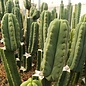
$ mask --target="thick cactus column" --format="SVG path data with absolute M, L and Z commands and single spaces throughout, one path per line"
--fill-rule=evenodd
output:
M 44 47 L 44 52 L 43 56 L 42 67 L 43 73 L 47 80 L 52 81 L 59 80 L 57 79 L 61 76 L 63 67 L 65 66 L 68 52 L 68 50 L 69 42 L 68 44 L 69 38 L 69 33 L 70 31 L 68 23 L 66 20 L 62 20 L 57 19 L 53 20 L 50 24 L 48 30 L 49 28 L 46 40 Z
M 15 58 L 14 54 L 14 50 L 15 52 L 20 46 L 20 30 L 18 20 L 17 21 L 16 16 L 11 13 L 6 13 L 3 18 L 2 21 L 1 29 L 3 38 L 4 38 L 4 46 L 6 50 L 4 50 L 2 54 L 4 57 L 2 57 L 3 61 L 3 62 L 5 66 L 6 71 L 9 83 L 9 86 L 20 86 L 21 82 L 21 79 L 18 72 Z M 7 69 L 6 67 L 7 64 Z
M 44 44 L 44 43 L 46 40 L 47 35 L 48 31 L 48 28 L 51 21 L 51 13 L 50 12 L 46 10 L 47 11 L 44 11 L 42 12 L 40 17 L 40 21 L 39 34 L 39 48 L 43 50 Z

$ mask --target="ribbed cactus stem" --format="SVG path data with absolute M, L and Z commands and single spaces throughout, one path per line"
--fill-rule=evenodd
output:
M 5 9 L 5 13 L 11 13 L 14 6 L 14 4 L 12 0 L 8 0 L 6 3 Z
M 68 48 L 69 42 L 68 44 L 69 38 L 69 30 L 70 32 L 69 26 L 67 21 L 65 20 L 54 19 L 50 24 L 48 30 L 48 35 L 46 39 L 46 41 L 44 47 L 43 61 L 42 62 L 43 73 L 47 80 L 51 80 L 49 81 L 53 80 L 56 81 L 54 80 L 59 80 L 57 79 L 61 76 L 63 67 L 64 67 L 66 62 L 68 52 Z M 64 33 L 63 35 L 62 37 L 62 33 Z M 56 45 L 57 47 L 57 48 L 55 47 Z
M 51 17 L 51 13 L 48 11 L 43 11 L 41 14 L 40 18 L 40 22 L 39 33 L 39 48 L 43 50 L 44 44 L 44 43 L 46 40 L 47 35 L 48 31 L 48 28 L 52 18 Z
M 6 50 L 13 51 L 15 51 L 18 47 L 19 49 L 20 43 L 20 32 L 19 34 L 20 30 L 19 25 L 15 15 L 14 15 L 11 13 L 6 13 L 3 18 L 2 20 L 2 24 L 1 28 L 2 34 L 4 38 L 4 45 L 6 46 Z M 16 36 L 17 36 L 17 37 L 16 38 Z
M 68 60 L 68 64 L 71 70 L 79 72 L 81 72 L 81 70 L 83 66 L 82 65 L 84 64 L 84 60 L 85 56 L 84 55 L 86 44 L 86 36 L 85 38 L 86 33 L 86 29 L 85 26 L 86 28 L 86 23 L 84 22 L 82 22 L 78 24 L 76 28 L 75 33 L 72 44 L 71 49 L 70 55 Z M 80 64 L 80 65 L 79 66 L 79 64 Z
M 33 53 L 37 51 L 38 47 L 38 38 L 39 26 L 37 22 L 33 22 L 31 26 L 31 30 L 30 34 L 29 45 L 28 49 L 29 53 Z
M 60 8 L 59 17 L 60 19 L 64 19 L 63 18 L 64 7 L 63 0 L 61 0 Z
M 1 49 L 2 55 L 4 57 L 2 57 L 5 68 L 7 76 L 9 82 L 9 86 L 20 86 L 21 82 L 21 79 L 19 75 L 17 67 L 15 58 L 14 53 L 13 51 L 8 51 L 4 50 L 6 51 L 2 50 Z M 10 54 L 9 55 L 9 53 L 10 53 Z
M 0 3 L 1 1 L 1 5 L 2 13 L 2 17 L 4 15 L 5 7 L 4 0 L 1 0 Z
M 45 10 L 48 10 L 48 4 L 44 2 L 43 2 L 40 9 L 41 11 L 41 12 Z
M 37 54 L 37 70 L 41 71 L 40 70 L 42 57 L 42 52 L 44 52 L 40 49 L 38 49 Z

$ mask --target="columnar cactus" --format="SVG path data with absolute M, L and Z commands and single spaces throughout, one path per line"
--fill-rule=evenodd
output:
M 53 19 L 57 18 L 58 15 L 56 11 L 56 7 L 55 6 L 51 12 L 52 20 L 55 20 Z
M 12 11 L 12 13 L 16 15 L 16 17 L 18 20 L 19 25 L 20 29 L 20 37 L 21 39 L 19 40 L 23 41 L 23 36 L 24 32 L 23 27 L 22 14 L 21 15 L 19 7 L 14 7 Z
M 58 80 L 58 79 L 61 75 L 62 74 L 62 70 L 65 64 L 65 59 L 67 58 L 68 50 L 69 33 L 69 26 L 67 21 L 65 20 L 60 20 L 56 19 L 50 23 L 48 30 L 48 32 L 46 40 L 44 47 L 44 51 L 42 65 L 42 69 L 43 73 L 46 78 L 47 79 L 51 81 L 51 80 L 56 81 L 54 80 Z
M 6 49 L 5 50 L 1 49 L 3 57 L 2 57 L 5 68 L 7 74 L 9 85 L 10 86 L 20 86 L 21 82 L 21 80 L 18 72 L 15 58 L 14 54 L 14 50 L 15 52 L 20 46 L 20 30 L 18 20 L 17 20 L 15 15 L 11 13 L 7 13 L 3 16 L 2 21 L 1 28 L 3 39 L 4 37 L 4 46 Z
M 64 7 L 63 0 L 61 0 L 60 8 L 59 17 L 61 19 L 63 19 L 63 16 L 64 12 L 63 14 L 64 10 Z
M 6 3 L 5 9 L 5 13 L 11 13 L 14 6 L 14 4 L 12 0 L 8 0 Z
M 0 0 L 1 5 L 0 3 L 1 7 L 2 17 L 4 15 L 5 7 L 4 0 Z
M 75 13 L 76 18 L 75 16 L 76 20 L 75 24 L 77 25 L 79 23 L 81 11 L 81 3 L 78 3 L 77 6 L 76 15 Z
M 19 24 L 16 18 L 16 16 L 11 13 L 6 13 L 3 18 L 2 20 L 2 24 L 1 28 L 3 29 L 1 29 L 3 37 L 4 37 L 4 44 L 6 48 L 6 50 L 11 51 L 15 51 L 18 47 L 19 49 L 20 43 L 20 32 L 19 34 L 20 30 Z
M 39 35 L 39 48 L 43 49 L 44 45 L 44 43 L 46 40 L 48 29 L 48 27 L 51 21 L 51 13 L 48 11 L 43 11 L 41 14 L 40 18 L 40 22 Z
M 33 7 L 30 9 L 30 15 L 33 19 L 35 22 L 40 16 L 40 11 Z
M 37 22 L 33 22 L 31 25 L 30 36 L 29 42 L 28 51 L 29 53 L 33 53 L 37 51 L 38 47 L 38 37 L 39 33 L 38 35 L 39 30 L 39 26 Z
M 31 6 L 31 1 L 29 0 L 30 1 L 26 0 L 24 2 L 24 4 L 25 8 L 29 10 L 30 10 Z
M 26 27 L 25 37 L 26 47 L 26 51 L 28 52 L 29 41 L 30 37 L 31 25 L 33 21 L 34 20 L 30 17 L 27 18 Z
M 86 32 L 86 23 L 84 22 L 82 22 L 78 24 L 76 28 L 74 37 L 72 42 L 70 55 L 68 60 L 67 63 L 71 70 L 79 72 L 81 72 L 84 62 L 85 56 L 86 42 L 86 36 L 85 38 Z
M 71 3 L 69 3 L 67 7 L 68 14 L 66 15 L 68 15 L 68 19 L 67 19 L 69 23 L 70 27 L 71 26 L 71 22 L 72 14 L 73 7 Z
M 48 4 L 44 2 L 43 2 L 40 9 L 41 11 L 41 12 L 45 10 L 48 10 Z

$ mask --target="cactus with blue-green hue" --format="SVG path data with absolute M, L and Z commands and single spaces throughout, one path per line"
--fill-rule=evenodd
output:
M 33 79 L 34 78 L 29 78 L 28 80 L 23 82 L 20 86 L 42 86 L 42 84 L 41 80 Z
M 39 35 L 39 48 L 43 50 L 44 44 L 44 43 L 46 40 L 47 35 L 48 31 L 48 28 L 52 18 L 51 17 L 51 13 L 50 12 L 46 10 L 47 11 L 43 11 L 41 14 L 40 18 L 40 22 Z
M 78 72 L 81 72 L 82 70 L 82 69 L 84 62 L 85 56 L 86 42 L 86 35 L 85 37 L 86 33 L 86 23 L 84 22 L 80 22 L 75 29 L 76 29 L 75 32 L 73 40 L 71 46 L 71 50 L 69 58 L 67 62 L 67 63 L 71 70 Z
M 20 46 L 20 29 L 18 21 L 15 15 L 11 13 L 7 13 L 3 16 L 2 21 L 1 28 L 3 39 L 4 37 L 4 44 L 5 50 L 1 49 L 2 55 L 3 55 L 2 58 L 4 64 L 8 79 L 9 85 L 10 86 L 20 86 L 21 82 L 21 79 L 18 72 L 16 62 L 14 53 Z
M 41 64 L 42 64 L 41 68 L 43 72 L 43 73 L 47 80 L 52 81 L 59 80 L 57 79 L 61 76 L 63 67 L 64 67 L 66 62 L 68 51 L 69 42 L 68 44 L 69 40 L 69 36 L 70 28 L 68 22 L 65 20 L 54 19 L 50 24 L 48 30 L 48 32 L 45 44 L 44 45 L 44 49 L 43 60 Z
M 12 13 L 12 10 L 14 6 L 14 4 L 12 0 L 8 0 L 6 3 L 5 9 L 5 13 Z
M 48 4 L 44 2 L 43 2 L 41 6 L 40 11 L 41 12 L 45 10 L 48 10 Z

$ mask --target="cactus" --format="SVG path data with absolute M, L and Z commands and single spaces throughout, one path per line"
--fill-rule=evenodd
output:
M 31 25 L 30 35 L 29 44 L 28 50 L 30 54 L 31 54 L 37 51 L 38 47 L 38 37 L 39 33 L 38 35 L 39 30 L 39 26 L 37 22 L 33 22 Z
M 26 46 L 26 51 L 28 52 L 29 41 L 30 37 L 31 25 L 33 21 L 34 20 L 30 17 L 27 18 L 26 29 L 25 36 L 26 40 L 25 38 Z
M 46 40 L 47 35 L 48 31 L 48 27 L 51 21 L 51 13 L 48 11 L 43 11 L 41 14 L 40 18 L 40 22 L 39 35 L 39 48 L 43 50 L 44 44 L 44 43 Z
M 23 39 L 23 33 L 24 35 L 23 27 L 22 14 L 20 13 L 20 9 L 18 7 L 14 7 L 12 11 L 12 13 L 16 15 L 16 17 L 18 20 L 19 25 L 20 29 L 20 38 L 22 39 L 20 39 L 22 43 Z
M 1 8 L 2 16 L 4 15 L 5 7 L 4 0 L 0 0 L 1 4 Z
M 25 0 L 24 3 L 25 8 L 29 10 L 30 10 L 31 6 L 31 1 Z
M 64 7 L 63 0 L 61 0 L 60 9 L 59 15 L 59 19 L 63 19 L 63 13 L 64 15 L 63 11 L 64 13 Z
M 76 15 L 75 19 L 76 18 L 75 26 L 76 25 L 79 23 L 81 11 L 81 3 L 78 3 L 76 13 L 75 17 Z
M 33 21 L 36 21 L 40 16 L 40 11 L 38 11 L 35 7 L 31 7 L 30 11 L 30 15 L 33 19 Z
M 11 13 L 14 6 L 14 4 L 12 0 L 8 0 L 6 3 L 5 9 L 5 13 Z
M 19 1 L 20 0 L 15 0 L 15 7 L 18 7 L 20 10 Z
M 36 69 L 39 71 L 40 71 L 41 65 L 42 55 L 43 53 L 41 49 L 38 49 L 37 54 L 37 65 Z
M 76 22 L 75 12 L 73 12 L 72 19 L 72 29 L 76 28 L 75 27 L 75 20 Z
M 86 23 L 84 22 L 82 22 L 78 24 L 76 28 L 74 37 L 72 42 L 70 55 L 68 60 L 67 63 L 69 65 L 70 69 L 77 72 L 81 72 L 83 64 L 84 64 L 85 53 L 86 41 L 86 37 L 85 36 L 86 32 L 85 27 L 86 27 Z
M 67 16 L 68 14 L 68 19 L 67 19 L 69 23 L 70 27 L 71 26 L 71 22 L 72 14 L 73 7 L 71 3 L 69 3 L 67 7 L 68 12 Z
M 52 18 L 53 21 L 56 17 L 57 19 L 57 15 L 58 16 L 56 11 L 56 7 L 55 6 L 51 12 Z
M 4 64 L 5 65 L 7 65 L 7 69 L 6 66 L 5 67 L 8 79 L 10 80 L 8 80 L 9 82 L 9 86 L 19 86 L 21 84 L 21 80 L 19 75 L 18 72 L 17 68 L 16 63 L 14 52 L 14 51 L 18 49 L 20 45 L 20 35 L 19 31 L 20 31 L 19 25 L 15 15 L 14 15 L 11 13 L 7 13 L 3 16 L 2 20 L 1 29 L 4 40 L 4 47 L 7 49 L 5 50 L 2 49 L 3 53 L 2 53 L 4 57 L 4 60 L 2 57 Z M 12 82 L 10 82 L 11 79 Z
M 48 4 L 44 2 L 43 2 L 40 9 L 41 12 L 45 10 L 48 10 Z
M 65 59 L 67 59 L 68 49 L 69 33 L 69 26 L 67 21 L 65 20 L 60 20 L 57 19 L 53 20 L 50 24 L 48 30 L 48 34 L 46 35 L 48 35 L 46 39 L 46 41 L 44 47 L 44 51 L 42 65 L 42 69 L 43 73 L 47 80 L 54 81 L 54 80 L 58 80 L 58 79 L 62 72 L 62 70 L 65 64 Z M 62 33 L 64 33 L 64 34 L 62 37 Z M 56 47 L 57 45 L 57 49 Z
M 1 29 L 3 37 L 4 37 L 4 44 L 6 48 L 6 50 L 11 51 L 15 51 L 18 47 L 19 49 L 20 43 L 20 36 L 19 32 L 20 30 L 18 22 L 16 18 L 16 16 L 11 13 L 10 15 L 10 13 L 6 13 L 3 18 L 2 20 L 2 24 L 1 28 L 3 29 Z M 17 37 L 16 38 L 16 36 L 17 36 Z
M 26 81 L 24 82 L 19 86 L 42 86 L 42 84 L 40 80 L 32 79 L 34 78 L 30 78 Z

